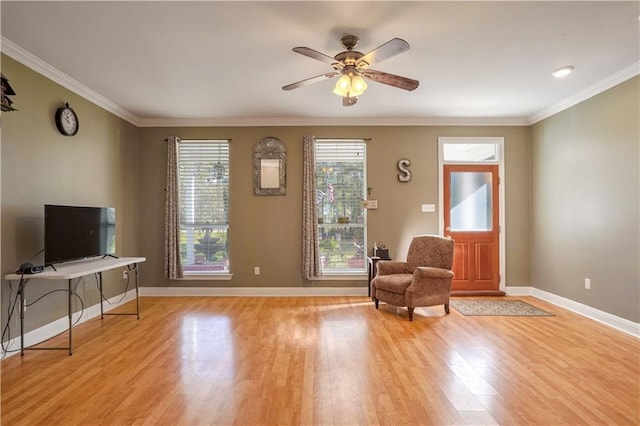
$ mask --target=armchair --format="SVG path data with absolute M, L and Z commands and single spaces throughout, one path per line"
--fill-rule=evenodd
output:
M 414 236 L 409 248 L 406 262 L 396 261 L 378 261 L 377 266 L 377 274 L 371 283 L 371 293 L 377 310 L 381 301 L 397 306 L 408 307 L 409 321 L 413 321 L 414 307 L 431 306 L 443 304 L 446 314 L 449 314 L 449 301 L 452 279 L 455 274 L 451 270 L 453 260 L 454 240 L 449 238 L 435 235 Z

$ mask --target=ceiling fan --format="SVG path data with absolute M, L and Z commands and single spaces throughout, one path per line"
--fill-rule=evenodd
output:
M 345 35 L 340 40 L 342 45 L 346 50 L 332 57 L 307 47 L 294 47 L 293 51 L 333 66 L 333 71 L 283 86 L 283 90 L 291 90 L 303 86 L 340 76 L 332 93 L 343 97 L 343 106 L 350 106 L 355 104 L 359 96 L 368 88 L 365 79 L 410 91 L 418 87 L 419 81 L 405 77 L 370 69 L 369 66 L 390 58 L 409 49 L 409 44 L 404 40 L 395 38 L 365 54 L 354 50 L 360 40 L 354 35 Z

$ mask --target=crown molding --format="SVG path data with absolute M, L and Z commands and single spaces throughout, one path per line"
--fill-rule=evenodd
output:
M 615 86 L 623 82 L 640 74 L 640 61 L 638 61 L 578 93 L 556 104 L 542 110 L 530 116 L 527 124 L 531 125 L 578 104 Z
M 366 126 L 525 126 L 529 124 L 526 117 L 503 118 L 495 117 L 462 118 L 444 117 L 406 118 L 399 117 L 393 118 L 380 117 L 376 118 L 303 118 L 271 117 L 269 118 L 230 118 L 176 119 L 158 118 L 140 119 L 138 127 L 239 127 L 302 126 L 347 126 L 351 127 Z
M 1 51 L 10 57 L 67 89 L 111 113 L 127 121 L 135 126 L 139 126 L 140 119 L 135 115 L 70 77 L 61 71 L 40 59 L 3 36 L 1 38 Z

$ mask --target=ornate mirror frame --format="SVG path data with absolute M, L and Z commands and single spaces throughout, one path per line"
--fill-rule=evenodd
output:
M 266 137 L 254 145 L 253 156 L 253 182 L 255 195 L 286 195 L 286 166 L 287 154 L 285 145 L 279 139 L 272 137 Z

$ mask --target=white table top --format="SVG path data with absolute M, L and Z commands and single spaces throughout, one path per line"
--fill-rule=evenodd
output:
M 122 257 L 118 258 L 108 257 L 100 258 L 85 259 L 76 261 L 55 264 L 56 271 L 51 266 L 47 266 L 43 272 L 35 274 L 26 274 L 12 273 L 5 276 L 6 280 L 35 279 L 62 280 L 71 279 L 91 274 L 139 263 L 146 261 L 145 257 Z

